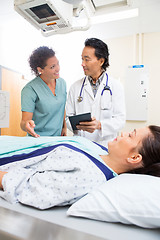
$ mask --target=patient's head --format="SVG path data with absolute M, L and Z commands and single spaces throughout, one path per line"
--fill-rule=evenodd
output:
M 129 133 L 123 133 L 119 136 L 112 142 L 108 143 L 109 158 L 113 161 L 112 168 L 116 170 L 117 173 L 121 173 L 125 172 L 136 173 L 147 174 L 151 175 L 160 176 L 160 127 L 156 126 L 149 126 L 147 127 L 138 129 L 133 131 Z
M 133 172 L 136 173 L 138 173 L 151 175 L 158 176 L 160 177 L 160 127 L 152 125 L 151 125 L 148 127 L 151 133 L 147 137 L 142 140 L 142 144 L 140 148 L 139 147 L 139 152 L 142 156 L 143 165 L 142 168 L 137 169 Z

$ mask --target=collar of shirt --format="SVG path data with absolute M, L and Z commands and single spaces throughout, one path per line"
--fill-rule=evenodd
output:
M 97 80 L 96 83 L 94 83 L 92 77 L 90 76 L 88 76 L 88 79 L 92 88 L 94 96 L 95 98 L 98 89 L 103 79 L 105 73 L 103 72 Z

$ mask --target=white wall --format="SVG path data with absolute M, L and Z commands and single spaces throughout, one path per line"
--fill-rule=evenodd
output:
M 149 119 L 148 123 L 151 124 L 154 122 L 156 124 L 160 125 L 160 33 L 149 33 L 144 35 L 144 46 L 143 51 L 144 63 L 145 63 L 149 66 L 150 74 L 150 83 L 149 100 L 148 111 L 149 115 Z
M 111 65 L 109 69 L 110 74 L 111 74 L 118 78 L 119 77 L 124 86 L 126 92 L 128 90 L 125 88 L 126 70 L 128 65 L 143 64 L 149 66 L 149 81 L 148 104 L 148 117 L 147 121 L 127 121 L 124 129 L 126 131 L 141 127 L 145 125 L 154 124 L 160 125 L 160 96 L 159 92 L 160 86 L 160 76 L 159 78 L 160 63 L 159 59 L 160 53 L 160 31 L 155 33 L 148 33 L 142 34 L 141 39 L 141 46 L 142 50 L 139 55 L 139 35 L 135 35 L 124 37 L 112 39 L 107 39 L 106 41 L 109 46 L 110 50 L 111 57 L 110 62 Z M 139 60 L 140 57 L 141 63 Z M 132 110 L 134 111 L 134 107 Z
M 69 87 L 72 82 L 74 82 L 77 77 L 81 77 L 83 73 L 81 67 L 81 50 L 82 50 L 85 38 L 83 36 L 80 32 L 74 32 L 69 34 L 63 35 L 55 35 L 47 38 L 42 36 L 40 32 L 28 23 L 23 21 L 19 23 L 14 23 L 15 27 L 17 24 L 18 28 L 11 28 L 8 32 L 8 28 L 1 28 L 0 49 L 0 65 L 7 67 L 24 74 L 25 78 L 30 80 L 34 77 L 31 73 L 28 63 L 29 56 L 34 49 L 38 47 L 43 45 L 51 47 L 56 51 L 56 54 L 60 62 L 61 70 L 61 75 L 67 82 Z M 25 23 L 25 29 L 23 28 Z

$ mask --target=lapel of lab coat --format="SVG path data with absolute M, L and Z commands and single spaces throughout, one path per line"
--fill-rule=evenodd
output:
M 103 79 L 100 85 L 96 94 L 95 101 L 98 101 L 96 100 L 97 98 L 100 99 L 102 91 L 106 85 L 106 74 L 104 74 Z
M 93 93 L 92 88 L 88 79 L 88 77 L 87 75 L 84 86 L 84 91 L 85 91 L 90 95 L 93 100 L 94 100 L 94 96 Z

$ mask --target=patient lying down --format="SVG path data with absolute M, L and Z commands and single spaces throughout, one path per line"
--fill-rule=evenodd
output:
M 0 186 L 3 191 L 0 192 L 0 196 L 12 203 L 19 202 L 36 207 L 36 208 L 45 209 L 55 206 L 59 206 L 71 204 L 106 181 L 114 177 L 118 174 L 129 172 L 132 173 L 136 173 L 147 174 L 155 176 L 160 176 L 160 127 L 156 126 L 148 126 L 150 127 L 141 128 L 129 133 L 123 133 L 114 140 L 108 144 L 108 154 L 95 157 L 77 148 L 61 145 L 58 146 L 49 152 L 48 156 L 44 155 L 37 158 L 29 158 L 23 165 L 19 161 L 15 167 L 7 171 L 0 171 Z

